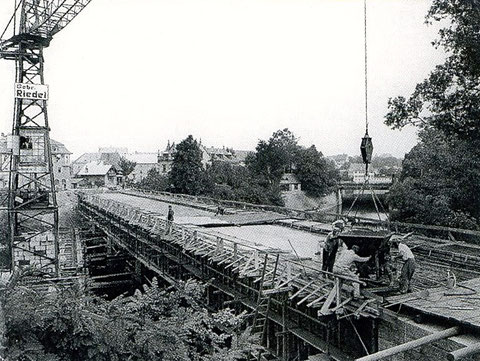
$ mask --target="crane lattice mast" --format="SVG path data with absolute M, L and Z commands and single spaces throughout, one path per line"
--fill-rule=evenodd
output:
M 26 263 L 26 259 L 33 260 L 34 265 L 48 273 L 59 274 L 59 242 L 58 209 L 55 190 L 55 183 L 49 132 L 50 132 L 47 109 L 48 89 L 44 79 L 44 62 L 43 49 L 49 46 L 53 36 L 67 26 L 92 0 L 15 0 L 13 14 L 0 37 L 0 58 L 15 61 L 16 68 L 15 83 L 15 94 L 12 133 L 7 142 L 9 161 L 9 185 L 8 194 L 5 200 L 8 208 L 10 265 L 12 269 Z

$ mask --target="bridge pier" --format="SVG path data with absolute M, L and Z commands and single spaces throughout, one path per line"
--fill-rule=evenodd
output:
M 336 213 L 338 214 L 342 214 L 343 210 L 343 204 L 342 189 L 341 187 L 337 187 L 336 194 Z

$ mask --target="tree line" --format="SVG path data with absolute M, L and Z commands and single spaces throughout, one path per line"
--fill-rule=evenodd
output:
M 444 25 L 433 45 L 444 50 L 446 55 L 444 63 L 436 66 L 425 80 L 418 84 L 410 97 L 398 96 L 389 100 L 385 123 L 395 129 L 400 129 L 408 125 L 414 125 L 419 131 L 419 143 L 406 155 L 399 181 L 391 190 L 389 199 L 393 219 L 410 222 L 474 229 L 480 229 L 480 26 L 480 14 L 478 0 L 457 1 L 443 0 L 434 0 L 426 18 L 429 24 L 440 22 Z
M 288 129 L 275 131 L 268 140 L 260 140 L 257 145 L 255 151 L 249 154 L 245 160 L 245 165 L 233 164 L 229 162 L 214 160 L 205 164 L 202 160 L 202 151 L 198 142 L 190 135 L 177 145 L 170 173 L 166 176 L 162 175 L 155 169 L 150 170 L 146 177 L 138 183 L 138 187 L 145 189 L 206 196 L 217 198 L 263 204 L 283 205 L 280 183 L 282 177 L 286 172 L 295 174 L 308 196 L 318 197 L 329 193 L 336 184 L 339 178 L 339 174 L 332 162 L 325 158 L 321 152 L 313 145 L 307 148 L 298 145 L 298 138 Z

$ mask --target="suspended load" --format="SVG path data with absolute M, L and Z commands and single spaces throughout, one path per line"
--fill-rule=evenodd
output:
M 360 148 L 364 164 L 368 165 L 369 164 L 371 163 L 373 151 L 373 144 L 372 139 L 368 134 L 368 130 L 365 135 L 362 139 Z

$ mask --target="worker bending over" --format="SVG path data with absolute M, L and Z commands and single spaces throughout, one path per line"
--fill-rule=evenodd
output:
M 332 223 L 332 231 L 328 234 L 326 238 L 323 246 L 322 259 L 322 270 L 324 271 L 333 272 L 333 267 L 335 262 L 336 254 L 338 250 L 340 243 L 339 235 L 344 228 L 344 221 L 339 220 Z
M 404 262 L 402 268 L 399 280 L 400 286 L 400 293 L 404 294 L 411 291 L 411 280 L 415 271 L 416 264 L 415 263 L 415 258 L 412 252 L 409 247 L 405 244 L 400 241 L 409 235 L 402 237 L 398 237 L 392 236 L 392 245 L 398 248 L 399 254 L 397 258 L 402 258 L 403 262 Z
M 362 257 L 357 254 L 359 250 L 359 246 L 353 245 L 351 249 L 344 250 L 340 255 L 335 265 L 333 270 L 334 272 L 348 277 L 357 280 L 359 280 L 357 269 L 355 262 L 366 262 L 372 257 Z M 354 290 L 354 297 L 360 297 L 360 287 L 359 283 L 353 282 Z

